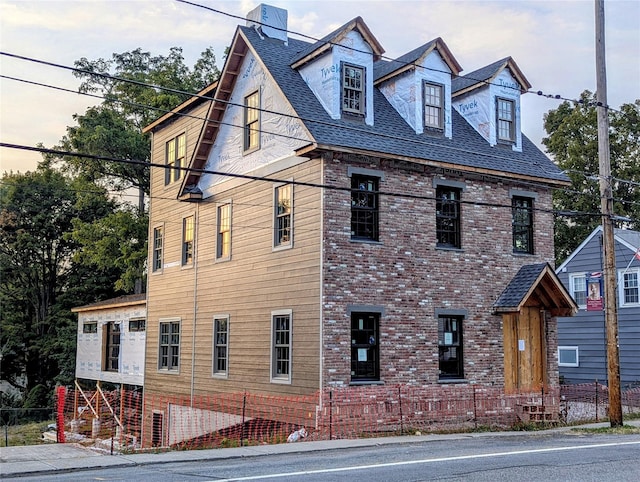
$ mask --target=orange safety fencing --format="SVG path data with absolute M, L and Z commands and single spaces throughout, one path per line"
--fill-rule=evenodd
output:
M 180 448 L 206 448 L 281 443 L 290 438 L 297 440 L 320 440 L 371 437 L 399 434 L 511 428 L 519 424 L 572 422 L 593 420 L 606 414 L 607 403 L 606 387 L 592 384 L 560 386 L 536 393 L 506 394 L 498 387 L 450 384 L 419 387 L 407 386 L 357 386 L 328 388 L 305 396 L 278 396 L 248 392 L 199 395 L 193 397 L 148 395 L 143 398 L 141 389 L 133 390 L 121 389 L 113 391 L 69 389 L 59 399 L 58 409 L 64 416 L 67 441 L 75 441 L 73 436 L 106 441 L 111 448 L 133 450 L 157 447 Z M 623 403 L 628 414 L 640 411 L 640 387 L 623 392 Z

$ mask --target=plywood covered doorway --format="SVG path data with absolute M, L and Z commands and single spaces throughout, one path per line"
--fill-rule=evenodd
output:
M 550 383 L 548 365 L 549 356 L 556 356 L 548 352 L 550 343 L 547 327 L 548 317 L 571 316 L 577 311 L 577 306 L 548 264 L 542 263 L 523 266 L 505 289 L 494 305 L 495 313 L 502 315 L 503 325 L 505 393 L 510 393 L 540 391 Z
M 505 391 L 509 393 L 523 391 L 539 391 L 548 385 L 546 356 L 547 352 L 546 332 L 544 312 L 538 307 L 523 307 L 520 313 L 503 315 Z

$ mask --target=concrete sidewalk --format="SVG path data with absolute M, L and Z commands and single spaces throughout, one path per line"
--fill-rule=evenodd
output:
M 179 451 L 156 453 L 119 454 L 115 455 L 103 454 L 77 444 L 57 444 L 5 447 L 0 448 L 0 477 L 5 478 L 59 472 L 153 464 L 196 461 L 295 453 L 396 444 L 405 444 L 428 441 L 457 440 L 467 438 L 520 436 L 531 434 L 540 434 L 542 431 L 488 432 L 445 434 L 414 435 L 361 439 L 348 439 L 325 441 L 306 441 L 288 444 L 266 445 L 233 448 Z M 578 426 L 582 428 L 610 427 L 607 422 Z M 578 427 L 561 427 L 547 430 L 542 432 L 565 432 Z M 640 427 L 640 420 L 625 421 L 625 425 Z

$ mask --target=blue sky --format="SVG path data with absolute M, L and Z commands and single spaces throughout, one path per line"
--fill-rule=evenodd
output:
M 512 56 L 532 85 L 532 90 L 575 99 L 584 89 L 595 90 L 595 0 L 429 1 L 385 0 L 348 1 L 272 0 L 264 3 L 287 9 L 289 30 L 319 38 L 356 16 L 361 16 L 386 51 L 385 56 L 395 58 L 436 37 L 442 37 L 466 73 L 508 56 Z M 224 49 L 230 42 L 236 25 L 244 21 L 173 0 L 133 0 L 21 1 L 0 0 L 0 51 L 72 66 L 75 60 L 85 57 L 92 60 L 139 48 L 157 55 L 166 55 L 172 46 L 182 47 L 186 62 L 190 67 L 206 47 L 213 46 L 221 68 Z M 0 138 L 2 142 L 34 146 L 39 143 L 51 148 L 65 134 L 67 126 L 74 124 L 73 115 L 83 113 L 95 100 L 83 96 L 0 78 Z M 609 104 L 615 107 L 640 98 L 640 0 L 605 0 L 608 89 Z M 76 90 L 80 84 L 69 71 L 0 56 L 0 74 Z M 559 105 L 558 101 L 527 93 L 522 100 L 523 131 L 539 146 L 543 135 L 543 114 Z M 40 154 L 0 148 L 0 171 L 35 169 Z M 197 3 L 244 18 L 259 2 L 243 0 L 191 0 Z

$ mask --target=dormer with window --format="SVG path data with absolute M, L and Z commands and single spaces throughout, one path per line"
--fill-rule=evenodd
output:
M 357 17 L 301 52 L 292 62 L 291 67 L 297 70 L 316 97 L 332 119 L 344 119 L 374 125 L 373 95 L 373 66 L 384 51 L 361 18 Z
M 511 57 L 501 60 L 456 79 L 452 82 L 453 96 L 453 107 L 488 141 L 491 146 L 502 145 L 510 148 L 515 151 L 522 151 L 522 143 L 520 105 L 520 96 L 528 90 L 531 86 Z
M 461 68 L 441 38 L 438 38 L 392 61 L 378 61 L 374 68 L 374 84 L 382 93 L 388 101 L 417 134 L 427 133 L 452 138 L 451 105 L 451 78 L 460 72 Z

